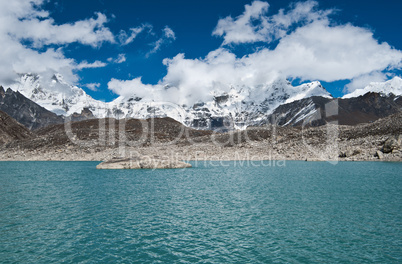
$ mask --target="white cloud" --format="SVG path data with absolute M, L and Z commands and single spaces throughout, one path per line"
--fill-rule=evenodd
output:
M 125 62 L 126 60 L 125 54 L 119 54 L 117 58 L 114 62 L 118 64 Z
M 293 4 L 289 10 L 282 10 L 271 16 L 267 16 L 268 4 L 260 1 L 255 1 L 250 5 L 246 5 L 244 13 L 235 19 L 229 17 L 219 21 L 218 25 L 213 34 L 222 36 L 224 40 L 222 47 L 209 53 L 205 58 L 195 59 L 187 59 L 184 54 L 179 54 L 173 58 L 164 60 L 167 70 L 167 75 L 154 87 L 142 83 L 140 78 L 129 81 L 113 80 L 112 87 L 110 82 L 108 88 L 119 94 L 127 95 L 131 92 L 142 90 L 148 90 L 154 92 L 142 94 L 147 98 L 160 98 L 181 104 L 190 104 L 211 99 L 214 91 L 227 92 L 234 85 L 244 85 L 258 89 L 280 78 L 299 78 L 303 80 L 320 80 L 330 82 L 339 80 L 352 79 L 351 88 L 366 79 L 380 79 L 380 72 L 401 68 L 402 52 L 393 48 L 386 43 L 380 43 L 373 37 L 373 33 L 366 29 L 347 24 L 332 23 L 329 17 L 333 10 L 319 10 L 317 2 L 311 1 Z M 238 58 L 225 44 L 263 41 L 268 42 L 275 38 L 278 42 L 277 47 L 271 48 L 264 47 L 264 43 L 253 53 Z M 118 89 L 120 82 L 125 88 Z M 171 87 L 164 90 L 160 87 Z
M 105 67 L 107 64 L 103 62 L 97 60 L 92 63 L 88 63 L 87 61 L 83 61 L 76 66 L 76 69 L 80 70 L 86 68 L 98 68 Z
M 263 41 L 266 39 L 264 35 L 263 31 L 265 31 L 263 25 L 266 21 L 264 14 L 268 11 L 269 5 L 267 2 L 258 1 L 254 1 L 251 5 L 245 5 L 245 10 L 243 14 L 234 19 L 230 16 L 227 17 L 218 21 L 218 24 L 213 33 L 213 35 L 224 36 L 224 44 L 235 43 L 245 43 L 250 42 Z M 259 22 L 256 26 L 252 23 L 256 21 Z
M 285 9 L 280 9 L 278 14 L 274 15 L 270 18 L 266 18 L 276 25 L 286 28 L 289 28 L 292 24 L 300 22 L 307 23 L 318 20 L 322 19 L 326 20 L 327 18 L 333 11 L 332 9 L 326 10 L 318 10 L 318 2 L 310 0 L 311 1 L 299 2 L 291 4 L 291 9 L 286 12 Z
M 176 39 L 175 34 L 173 30 L 167 26 L 165 26 L 165 28 L 163 30 L 164 35 L 166 39 L 170 39 L 174 40 Z
M 126 57 L 125 54 L 119 54 L 117 58 L 115 58 L 115 59 L 111 57 L 107 59 L 108 62 L 112 62 L 118 64 L 122 63 L 126 61 Z
M 34 6 L 38 6 L 42 4 L 44 0 L 34 0 L 30 1 L 17 0 L 13 1 L 1 1 L 0 4 L 0 12 L 1 16 L 0 17 L 5 17 L 12 18 L 14 21 L 14 18 L 31 18 L 40 17 L 42 18 L 50 16 L 48 15 L 50 14 L 46 11 L 34 8 L 32 7 Z
M 250 64 L 258 64 L 260 70 L 268 72 L 277 71 L 287 77 L 298 77 L 304 80 L 309 79 L 317 79 L 329 82 L 344 79 L 351 79 L 361 75 L 369 73 L 373 71 L 381 71 L 391 67 L 397 67 L 402 59 L 402 52 L 392 48 L 386 43 L 379 43 L 373 37 L 373 33 L 365 29 L 353 26 L 349 24 L 336 26 L 330 26 L 327 20 L 317 20 L 305 26 L 299 27 L 294 31 L 280 39 L 278 46 L 273 50 L 265 49 L 253 54 L 249 55 L 246 61 Z
M 375 82 L 382 82 L 388 79 L 386 74 L 379 72 L 374 71 L 374 72 L 369 73 L 367 74 L 361 75 L 353 79 L 350 83 L 345 86 L 345 92 L 350 93 L 358 89 L 362 89 L 369 85 L 370 83 Z
M 131 33 L 129 36 L 124 30 L 121 30 L 119 35 L 118 37 L 121 44 L 122 46 L 127 45 L 131 43 L 137 38 L 139 34 L 145 31 L 147 31 L 147 33 L 151 35 L 156 35 L 153 31 L 153 26 L 150 24 L 145 23 L 140 26 L 133 28 L 130 29 Z M 146 54 L 146 58 L 147 57 L 152 54 L 157 52 L 162 46 L 163 45 L 171 42 L 176 39 L 176 38 L 175 34 L 173 30 L 167 26 L 165 26 L 165 27 L 162 31 L 162 35 L 159 39 L 155 41 L 150 44 L 153 48 Z
M 291 26 L 300 23 L 305 24 L 322 19 L 326 20 L 328 15 L 332 13 L 332 10 L 317 10 L 318 3 L 315 1 L 300 2 L 293 4 L 291 9 L 287 12 L 283 9 L 279 10 L 278 14 L 271 16 L 267 16 L 269 5 L 267 2 L 255 1 L 250 5 L 245 5 L 245 10 L 242 15 L 239 16 L 234 19 L 230 16 L 219 20 L 217 25 L 212 35 L 221 36 L 225 39 L 222 45 L 261 42 L 269 42 L 285 36 Z
M 43 52 L 39 52 L 24 47 L 23 45 L 8 38 L 3 38 L 0 42 L 0 56 L 1 60 L 0 67 L 0 83 L 7 85 L 14 83 L 18 77 L 18 73 L 26 73 L 33 72 L 38 73 L 57 72 L 62 74 L 67 82 L 74 83 L 78 80 L 78 76 L 73 73 L 73 69 L 75 68 L 75 61 L 72 59 L 66 58 L 60 49 L 57 50 L 50 48 Z
M 175 34 L 173 30 L 167 26 L 165 26 L 165 28 L 163 30 L 163 34 L 161 38 L 160 38 L 155 42 L 151 44 L 153 46 L 152 50 L 148 52 L 146 56 L 148 57 L 151 54 L 155 53 L 160 49 L 163 44 L 169 43 L 176 39 L 176 38 Z
M 106 41 L 111 43 L 115 42 L 114 37 L 108 28 L 104 27 L 104 24 L 108 21 L 105 15 L 101 13 L 96 13 L 97 19 L 92 18 L 85 20 L 79 21 L 69 24 L 55 25 L 53 18 L 46 17 L 45 19 L 41 18 L 26 18 L 19 21 L 13 25 L 13 31 L 8 33 L 14 38 L 20 40 L 27 40 L 32 41 L 34 47 L 42 47 L 45 45 L 54 44 L 58 45 L 76 42 L 95 47 L 99 46 Z
M 104 42 L 115 42 L 114 37 L 110 30 L 104 25 L 107 21 L 106 16 L 100 13 L 96 13 L 96 17 L 65 24 L 56 25 L 53 19 L 50 17 L 48 12 L 40 8 L 45 0 L 34 0 L 30 1 L 22 0 L 15 0 L 11 1 L 0 1 L 0 56 L 1 60 L 0 67 L 0 83 L 7 85 L 13 83 L 18 77 L 19 73 L 33 72 L 45 75 L 50 75 L 57 72 L 63 75 L 66 81 L 72 83 L 76 83 L 79 79 L 73 70 L 89 67 L 100 67 L 105 65 L 101 62 L 89 63 L 85 62 L 78 64 L 72 59 L 66 58 L 61 48 L 56 49 L 47 45 L 54 44 L 56 45 L 67 44 L 75 42 L 94 47 L 98 47 Z M 28 41 L 29 45 L 20 44 L 24 41 Z M 39 52 L 36 48 L 40 48 Z
M 157 86 L 143 84 L 141 80 L 141 76 L 132 80 L 127 80 L 123 81 L 112 78 L 108 83 L 108 88 L 113 92 L 119 95 L 128 96 L 137 95 L 135 96 L 141 97 L 145 97 L 151 93 L 152 95 L 152 93 L 156 87 Z
M 89 83 L 84 85 L 89 89 L 93 91 L 98 91 L 98 87 L 99 88 L 101 84 L 99 83 Z
M 151 32 L 153 27 L 149 24 L 141 24 L 143 25 L 134 28 L 130 28 L 130 30 L 131 34 L 129 35 L 123 30 L 121 30 L 119 36 L 119 40 L 122 45 L 127 45 L 133 42 L 134 40 L 139 34 L 147 29 L 148 29 L 148 32 Z

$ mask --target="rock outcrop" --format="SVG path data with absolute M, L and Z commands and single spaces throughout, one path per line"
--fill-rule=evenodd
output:
M 382 152 L 385 153 L 390 153 L 395 150 L 399 149 L 401 142 L 400 136 L 396 137 L 389 137 L 384 143 L 383 149 Z
M 176 160 L 172 160 L 165 158 L 157 156 L 143 156 L 145 157 L 123 158 L 114 158 L 110 160 L 103 162 L 96 166 L 97 169 L 171 169 L 184 168 L 188 168 L 192 167 L 191 164 L 184 162 Z
M 76 113 L 77 112 L 73 113 L 70 117 L 72 122 L 73 121 L 80 121 L 90 119 L 95 119 L 95 117 L 89 108 L 83 108 L 80 114 Z
M 340 152 L 339 155 L 340 158 L 345 158 L 354 156 L 360 154 L 362 151 L 358 148 L 351 150 L 353 149 L 348 148 L 347 150 L 343 151 Z
M 379 159 L 383 159 L 384 157 L 383 151 L 382 153 L 380 150 L 377 150 L 374 156 L 378 158 Z

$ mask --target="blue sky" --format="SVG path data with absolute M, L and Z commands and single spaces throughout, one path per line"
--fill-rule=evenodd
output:
M 232 81 L 230 63 L 252 65 L 244 70 L 257 76 L 249 83 L 268 82 L 277 76 L 289 78 L 294 83 L 318 80 L 335 96 L 342 96 L 347 90 L 351 91 L 371 81 L 384 81 L 396 75 L 401 76 L 402 24 L 402 1 L 395 0 L 373 1 L 289 1 L 285 0 L 257 1 L 229 0 L 209 1 L 149 0 L 145 1 L 73 0 L 44 1 L 34 0 L 35 5 L 20 4 L 18 8 L 14 6 L 3 8 L 2 18 L 17 17 L 20 21 L 36 19 L 38 26 L 34 28 L 35 23 L 18 27 L 14 31 L 2 33 L 16 37 L 10 38 L 9 47 L 17 40 L 22 46 L 18 54 L 26 52 L 30 57 L 42 60 L 46 66 L 41 71 L 65 71 L 66 79 L 79 85 L 94 98 L 108 101 L 131 92 L 141 94 L 140 90 L 148 91 L 158 84 L 176 84 L 181 92 L 193 93 L 197 84 L 208 86 L 212 83 Z M 338 63 L 335 58 L 327 58 L 322 52 L 323 48 L 317 46 L 315 61 L 327 60 L 332 64 L 319 67 L 305 63 L 306 57 L 291 56 L 293 61 L 274 70 L 276 63 L 283 64 L 281 60 L 287 60 L 287 53 L 279 54 L 284 46 L 297 45 L 297 41 L 306 41 L 300 34 L 312 34 L 316 23 L 319 37 L 329 39 L 336 34 L 350 46 L 327 43 L 329 52 L 347 57 L 362 52 L 361 57 L 352 58 L 349 65 L 347 58 Z M 8 66 L 16 72 L 27 71 L 35 72 L 35 63 L 11 59 Z M 273 16 L 280 14 L 281 8 L 284 15 L 279 19 L 289 19 L 297 14 L 291 10 L 305 10 L 303 14 L 288 25 L 272 22 Z M 225 68 L 213 68 L 221 62 L 227 66 L 229 76 L 208 77 L 205 83 L 196 78 L 210 72 L 225 72 Z M 247 5 L 252 12 L 250 24 L 242 25 L 242 17 L 247 19 Z M 63 31 L 60 26 L 73 24 L 80 20 L 83 25 L 77 25 L 71 30 Z M 374 56 L 364 63 L 371 67 L 360 67 L 358 59 Z M 10 74 L 2 73 L 0 81 L 7 82 L 13 78 Z M 76 33 L 79 27 L 90 27 L 90 32 Z M 300 65 L 302 59 L 306 66 L 293 68 L 291 63 Z M 41 33 L 48 27 L 48 32 L 57 27 L 52 34 Z M 350 75 L 346 68 L 342 74 L 343 64 L 350 68 Z M 14 10 L 19 8 L 24 11 L 18 13 Z M 207 61 L 208 55 L 215 57 Z M 262 68 L 265 72 L 255 72 Z M 319 24 L 328 19 L 328 23 Z M 297 2 L 302 4 L 297 9 Z M 277 49 L 281 42 L 282 49 Z M 371 43 L 366 46 L 366 40 Z M 269 65 L 263 65 L 265 60 Z

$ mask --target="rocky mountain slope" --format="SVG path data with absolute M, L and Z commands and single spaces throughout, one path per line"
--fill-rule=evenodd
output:
M 0 88 L 0 110 L 5 112 L 12 117 L 29 129 L 33 130 L 53 124 L 60 123 L 64 122 L 64 118 L 48 110 L 27 98 L 18 91 L 14 91 L 9 88 L 6 92 L 1 85 Z
M 310 125 L 314 126 L 323 125 L 329 122 L 335 122 L 340 125 L 354 125 L 362 123 L 369 123 L 396 113 L 401 112 L 402 106 L 402 97 L 393 95 L 392 93 L 387 96 L 379 93 L 370 92 L 358 97 L 330 99 L 316 96 L 300 100 L 287 104 L 280 105 L 267 119 L 265 123 L 274 123 L 280 126 L 295 126 Z
M 33 136 L 31 132 L 25 127 L 19 123 L 14 119 L 4 112 L 0 110 L 0 144 L 2 144 L 17 140 L 25 140 L 30 138 Z

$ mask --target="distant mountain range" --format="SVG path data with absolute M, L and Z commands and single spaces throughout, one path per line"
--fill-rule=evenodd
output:
M 149 98 L 129 97 L 120 96 L 111 102 L 102 102 L 94 99 L 77 86 L 69 85 L 60 74 L 56 74 L 46 81 L 42 76 L 32 74 L 21 75 L 20 82 L 13 85 L 6 91 L 0 86 L 0 109 L 28 128 L 32 130 L 63 122 L 66 116 L 71 117 L 73 121 L 104 117 L 145 119 L 153 117 L 170 117 L 191 128 L 219 130 L 223 131 L 237 129 L 244 129 L 249 126 L 255 126 L 273 123 L 283 126 L 297 126 L 305 124 L 314 125 L 322 125 L 328 122 L 337 120 L 338 124 L 351 125 L 370 122 L 397 112 L 401 110 L 402 102 L 402 79 L 395 77 L 389 81 L 381 83 L 373 83 L 366 87 L 338 99 L 331 96 L 319 82 L 312 82 L 293 87 L 287 80 L 278 80 L 271 84 L 258 87 L 232 86 L 229 92 L 224 93 L 214 92 L 212 101 L 200 102 L 190 106 L 184 105 L 179 106 L 171 103 L 153 101 Z M 336 107 L 329 114 L 328 107 Z M 47 82 L 46 88 L 40 84 Z
M 193 105 L 178 105 L 167 102 L 156 101 L 152 98 L 127 97 L 121 96 L 110 102 L 104 102 L 93 99 L 80 88 L 66 83 L 60 74 L 55 74 L 50 80 L 46 80 L 41 76 L 33 74 L 26 74 L 21 76 L 19 83 L 12 85 L 11 89 L 19 92 L 46 109 L 58 115 L 67 116 L 79 113 L 84 109 L 91 111 L 94 117 L 101 118 L 105 117 L 120 118 L 130 118 L 145 119 L 153 117 L 170 117 L 190 127 L 202 129 L 214 129 L 223 126 L 225 121 L 230 120 L 230 127 L 234 129 L 243 129 L 250 125 L 259 123 L 278 106 L 282 104 L 313 96 L 321 96 L 327 98 L 333 98 L 318 81 L 294 87 L 286 80 L 279 80 L 269 85 L 257 87 L 233 86 L 228 93 L 213 92 L 212 101 L 204 102 L 199 102 Z M 46 82 L 47 89 L 40 84 Z

